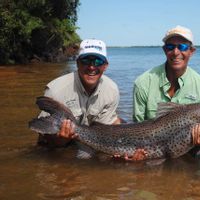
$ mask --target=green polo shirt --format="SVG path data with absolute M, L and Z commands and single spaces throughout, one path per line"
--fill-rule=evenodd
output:
M 170 83 L 166 76 L 165 68 L 165 64 L 163 64 L 150 70 L 149 70 L 137 78 L 134 85 L 133 102 L 133 121 L 141 121 L 154 118 L 156 116 L 157 106 L 158 102 L 172 102 L 180 104 L 187 104 L 200 102 L 200 75 L 188 66 L 185 73 L 179 78 L 178 77 L 178 82 L 180 87 L 172 98 L 168 95 L 167 91 L 168 91 L 170 87 Z

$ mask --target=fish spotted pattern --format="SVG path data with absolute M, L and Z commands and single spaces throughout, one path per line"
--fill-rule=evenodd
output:
M 75 131 L 78 135 L 77 140 L 91 147 L 97 151 L 100 151 L 112 155 L 117 154 L 123 156 L 126 154 L 130 156 L 138 149 L 143 149 L 148 153 L 145 159 L 157 159 L 170 157 L 175 158 L 187 153 L 193 146 L 192 129 L 196 124 L 200 123 L 200 104 L 181 105 L 173 103 L 160 103 L 158 106 L 158 110 L 157 117 L 154 119 L 138 123 L 114 125 L 94 125 L 92 126 L 78 125 L 71 111 L 64 105 L 48 97 L 38 97 L 36 102 L 40 109 L 50 113 L 50 116 L 33 119 L 29 124 L 30 129 L 42 134 L 56 134 L 60 129 L 63 119 L 70 119 L 75 125 Z

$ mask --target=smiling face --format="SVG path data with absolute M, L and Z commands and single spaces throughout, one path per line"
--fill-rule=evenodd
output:
M 94 60 L 97 58 L 94 56 L 90 56 L 86 58 L 88 60 L 83 61 L 80 59 L 77 60 L 78 72 L 82 83 L 86 91 L 90 94 L 94 91 L 97 85 L 99 80 L 101 77 L 103 73 L 106 69 L 108 65 L 108 63 L 106 62 L 99 63 L 98 60 Z M 98 66 L 95 66 L 96 65 Z
M 167 67 L 169 70 L 176 71 L 181 71 L 185 70 L 188 64 L 188 62 L 190 58 L 193 54 L 195 50 L 195 48 L 191 46 L 191 43 L 187 40 L 180 36 L 175 36 L 168 39 L 165 44 L 169 44 L 176 45 L 176 46 L 174 49 L 170 50 L 163 46 L 163 49 L 167 58 Z M 177 48 L 179 44 L 188 44 L 189 46 L 190 47 L 186 50 L 182 51 Z

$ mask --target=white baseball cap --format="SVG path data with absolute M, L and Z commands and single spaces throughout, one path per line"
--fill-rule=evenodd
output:
M 78 58 L 82 58 L 87 56 L 89 55 L 93 55 L 98 57 L 102 59 L 107 62 L 107 55 L 106 46 L 104 42 L 100 40 L 92 39 L 87 39 L 83 40 L 80 44 L 80 48 L 79 51 Z
M 165 42 L 170 38 L 174 36 L 180 36 L 184 38 L 192 43 L 193 43 L 193 35 L 190 29 L 183 27 L 179 25 L 176 26 L 176 27 L 169 30 L 167 32 L 164 38 L 163 37 L 163 42 Z

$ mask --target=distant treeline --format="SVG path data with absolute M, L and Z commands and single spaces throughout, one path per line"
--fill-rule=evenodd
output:
M 79 0 L 0 0 L 0 64 L 7 64 L 26 63 L 32 61 L 32 60 L 53 61 L 53 62 L 57 60 L 56 56 L 59 55 L 64 54 L 67 48 L 76 49 L 73 44 L 79 43 L 80 39 L 76 32 L 77 27 L 75 25 L 77 18 L 77 9 L 79 5 Z

